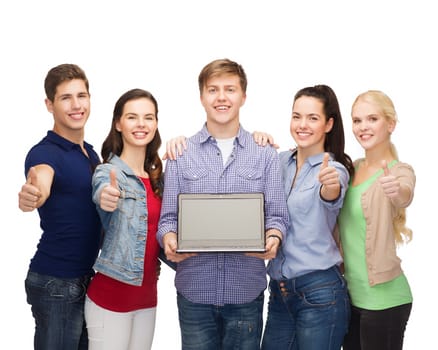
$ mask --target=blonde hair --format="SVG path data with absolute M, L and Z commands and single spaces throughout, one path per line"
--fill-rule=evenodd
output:
M 200 73 L 198 79 L 199 90 L 202 96 L 202 94 L 205 86 L 210 78 L 217 77 L 223 75 L 235 75 L 239 77 L 241 87 L 243 92 L 246 94 L 247 86 L 247 77 L 245 72 L 242 66 L 236 62 L 226 58 L 224 59 L 218 59 L 211 62 L 204 67 Z
M 357 97 L 353 103 L 353 107 L 359 100 L 371 103 L 379 108 L 381 113 L 387 121 L 397 123 L 398 120 L 396 111 L 392 100 L 383 92 L 376 90 L 369 90 L 357 96 Z M 412 240 L 412 230 L 406 226 L 406 208 L 399 208 L 393 220 L 394 237 L 397 244 L 407 243 Z M 399 160 L 397 151 L 394 144 L 390 141 L 390 151 L 395 160 Z

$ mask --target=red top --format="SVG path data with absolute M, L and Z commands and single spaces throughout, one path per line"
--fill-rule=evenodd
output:
M 127 312 L 145 308 L 157 307 L 157 274 L 159 245 L 156 239 L 156 233 L 160 214 L 161 204 L 161 199 L 153 193 L 149 178 L 140 178 L 144 184 L 147 194 L 148 226 L 146 248 L 146 252 L 144 262 L 144 272 L 143 281 L 141 286 L 135 286 L 121 282 L 98 272 L 93 278 L 87 290 L 87 296 L 96 304 L 105 309 L 117 312 Z

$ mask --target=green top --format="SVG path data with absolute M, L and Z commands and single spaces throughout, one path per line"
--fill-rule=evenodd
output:
M 382 174 L 383 170 L 379 170 L 372 176 L 361 184 L 354 186 L 350 185 L 347 191 L 342 208 L 338 217 L 340 236 L 342 244 L 344 256 L 345 276 L 347 282 L 352 304 L 357 307 L 372 310 L 380 310 L 412 302 L 412 296 L 409 284 L 404 274 L 401 275 L 390 281 L 372 286 L 371 288 L 368 281 L 365 250 L 366 228 L 366 224 L 361 204 L 361 196 L 378 178 Z M 397 162 L 395 160 L 388 165 L 390 167 Z

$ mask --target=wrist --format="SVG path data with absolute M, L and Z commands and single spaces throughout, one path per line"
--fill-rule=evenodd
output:
M 267 239 L 272 238 L 277 239 L 279 242 L 279 246 L 283 245 L 282 244 L 282 237 L 280 235 L 276 234 L 268 234 Z

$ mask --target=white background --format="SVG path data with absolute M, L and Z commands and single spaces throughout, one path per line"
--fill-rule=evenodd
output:
M 53 123 L 44 105 L 43 79 L 50 68 L 61 63 L 78 63 L 88 75 L 92 97 L 92 110 L 86 133 L 86 140 L 92 143 L 98 152 L 109 129 L 115 100 L 126 90 L 137 87 L 150 90 L 159 101 L 159 126 L 163 141 L 181 134 L 190 136 L 201 128 L 205 115 L 199 101 L 197 78 L 202 67 L 213 59 L 226 57 L 243 64 L 249 79 L 246 104 L 241 111 L 241 122 L 247 130 L 264 130 L 274 135 L 282 151 L 294 145 L 288 132 L 293 95 L 301 87 L 322 83 L 330 85 L 338 95 L 343 115 L 347 138 L 347 151 L 353 159 L 363 154 L 351 134 L 350 107 L 356 95 L 368 89 L 381 89 L 392 98 L 398 111 L 400 122 L 393 137 L 401 159 L 413 165 L 417 175 L 416 199 L 408 210 L 408 224 L 414 231 L 414 241 L 399 252 L 414 295 L 414 306 L 405 336 L 405 349 L 434 348 L 436 326 L 427 320 L 437 315 L 435 253 L 437 249 L 436 200 L 437 196 L 434 153 L 436 138 L 437 65 L 436 38 L 438 27 L 432 1 L 241 1 L 237 0 L 207 1 L 128 1 L 3 1 L 0 6 L 0 95 L 3 133 L 0 139 L 2 152 L 1 181 L 4 190 L 1 214 L 2 230 L 0 242 L 2 349 L 31 349 L 34 323 L 25 298 L 23 280 L 40 235 L 37 213 L 22 213 L 17 206 L 17 194 L 24 180 L 23 163 L 28 149 L 42 138 Z M 180 345 L 173 275 L 165 266 L 159 282 L 159 300 L 154 349 L 178 349 Z

